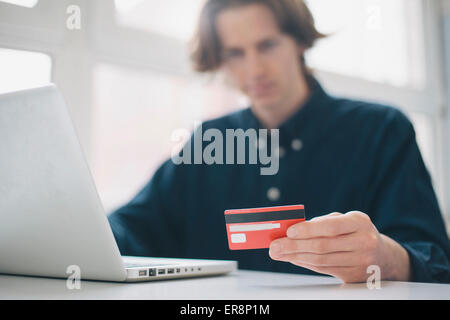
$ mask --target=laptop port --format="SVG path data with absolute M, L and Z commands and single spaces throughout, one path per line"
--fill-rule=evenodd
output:
M 158 275 L 161 275 L 166 273 L 166 269 L 158 269 Z
M 180 273 L 180 268 L 176 268 L 176 273 Z
M 169 274 L 172 274 L 176 271 L 172 268 L 171 268 L 167 270 L 168 275 Z
M 147 271 L 149 271 L 149 276 L 156 276 L 157 273 L 156 268 L 151 268 Z
M 142 276 L 147 276 L 147 270 L 139 270 L 139 274 L 140 278 Z

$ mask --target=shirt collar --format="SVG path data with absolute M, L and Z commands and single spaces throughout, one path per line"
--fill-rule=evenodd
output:
M 327 100 L 329 97 L 320 84 L 316 79 L 313 79 L 311 86 L 311 93 L 307 100 L 303 104 L 292 116 L 279 126 L 280 134 L 280 139 L 287 141 L 290 141 L 303 135 L 303 131 L 307 126 L 308 123 L 317 123 L 317 122 L 323 114 L 324 110 L 327 106 Z M 250 107 L 244 110 L 244 123 L 243 127 L 247 129 L 250 128 L 260 129 L 264 128 L 252 111 Z
M 304 130 L 309 127 L 307 124 L 318 123 L 321 117 L 325 115 L 325 110 L 328 105 L 327 100 L 329 97 L 317 80 L 313 79 L 311 86 L 311 92 L 309 97 L 295 113 L 283 123 L 279 126 L 280 132 L 280 136 L 282 136 L 289 141 L 293 139 L 298 138 L 304 135 Z

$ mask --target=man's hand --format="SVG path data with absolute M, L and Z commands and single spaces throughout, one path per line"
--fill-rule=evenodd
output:
M 270 246 L 269 254 L 272 259 L 291 263 L 321 273 L 332 275 L 346 282 L 365 282 L 370 274 L 367 274 L 367 266 L 376 265 L 380 267 L 382 280 L 391 280 L 408 281 L 410 276 L 410 266 L 408 252 L 395 241 L 384 235 L 379 233 L 367 214 L 357 211 L 352 211 L 345 214 L 336 212 L 293 225 L 287 231 L 287 237 L 274 240 Z

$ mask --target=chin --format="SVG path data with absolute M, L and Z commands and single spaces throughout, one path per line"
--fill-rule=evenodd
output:
M 261 99 L 263 98 L 254 98 L 256 99 L 252 99 L 252 104 L 253 104 L 255 108 L 262 110 L 271 110 L 278 107 L 279 105 L 279 104 L 278 100 L 272 98 L 272 99 L 267 98 Z

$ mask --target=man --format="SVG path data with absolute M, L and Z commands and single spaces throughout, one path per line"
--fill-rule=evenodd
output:
M 109 220 L 121 252 L 127 255 L 228 259 L 238 260 L 241 268 L 270 271 L 332 275 L 346 282 L 366 282 L 368 267 L 374 265 L 380 268 L 382 279 L 407 281 L 450 282 L 449 242 L 433 188 L 416 143 L 414 129 L 406 117 L 394 108 L 328 96 L 305 65 L 304 53 L 321 35 L 314 27 L 314 20 L 302 0 L 208 0 L 203 10 L 192 56 L 197 71 L 221 71 L 251 100 L 251 107 L 224 117 L 203 123 L 203 130 L 214 128 L 225 134 L 226 129 L 279 129 L 279 171 L 273 175 L 261 175 L 259 165 L 191 164 L 176 164 L 169 159 L 162 165 L 144 188 L 127 204 L 110 215 Z M 272 242 L 269 250 L 228 251 L 224 214 L 225 209 L 273 206 L 304 203 L 308 221 L 290 226 L 286 236 Z

